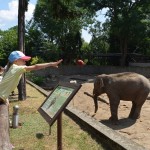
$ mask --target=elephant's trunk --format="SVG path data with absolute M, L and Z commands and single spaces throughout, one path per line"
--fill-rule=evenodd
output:
M 95 106 L 95 114 L 97 112 L 98 108 L 98 101 L 97 100 L 98 96 L 94 95 L 93 97 Z

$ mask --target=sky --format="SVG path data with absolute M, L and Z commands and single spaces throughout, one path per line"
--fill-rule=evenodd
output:
M 3 30 L 7 30 L 12 27 L 17 25 L 18 23 L 18 1 L 20 0 L 0 0 L 0 29 Z M 28 11 L 26 12 L 25 13 L 25 20 L 27 20 L 27 21 L 31 19 L 32 18 L 36 3 L 37 3 L 37 0 L 30 0 L 29 3 L 28 7 Z M 82 30 L 82 36 L 86 42 L 90 42 L 91 38 L 91 36 L 87 31 L 83 30 Z M 105 11 L 100 12 L 99 11 L 100 15 L 98 19 L 98 20 L 103 21 L 105 20 L 104 13 L 107 11 L 103 10 Z
M 2 30 L 6 30 L 18 24 L 18 1 L 20 0 L 0 0 L 0 29 Z M 33 14 L 34 8 L 35 10 L 35 5 L 37 0 L 30 0 L 28 7 L 28 10 L 25 14 L 26 20 L 30 20 Z

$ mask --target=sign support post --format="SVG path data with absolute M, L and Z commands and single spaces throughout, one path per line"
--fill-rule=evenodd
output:
M 57 120 L 57 150 L 62 150 L 62 113 L 60 113 Z

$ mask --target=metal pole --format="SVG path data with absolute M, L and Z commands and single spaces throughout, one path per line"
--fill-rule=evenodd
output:
M 12 122 L 12 126 L 13 128 L 17 128 L 19 123 L 19 112 L 18 114 L 19 106 L 17 105 L 16 104 L 13 108 L 13 113 Z
M 62 113 L 60 113 L 59 117 L 58 115 L 57 124 L 57 150 L 62 150 Z

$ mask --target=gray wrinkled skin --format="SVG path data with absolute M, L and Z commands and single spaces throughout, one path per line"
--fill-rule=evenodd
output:
M 124 72 L 122 73 L 113 74 L 105 75 L 107 74 L 98 75 L 95 80 L 94 82 L 93 97 L 95 105 L 95 113 L 97 112 L 98 106 L 97 97 L 102 94 L 105 93 L 106 93 L 109 99 L 111 115 L 110 119 L 113 123 L 117 123 L 118 119 L 118 108 L 120 101 L 120 100 L 131 101 L 132 101 L 132 107 L 129 116 L 129 118 L 137 120 L 140 116 L 140 114 L 142 106 L 144 103 L 145 102 L 150 90 L 150 83 L 148 79 L 141 75 L 136 73 L 128 72 Z

